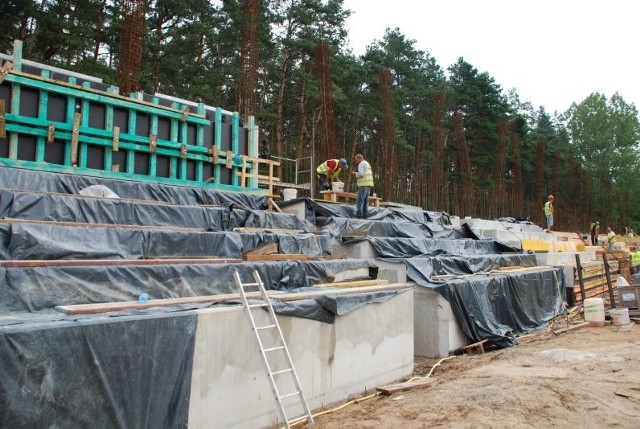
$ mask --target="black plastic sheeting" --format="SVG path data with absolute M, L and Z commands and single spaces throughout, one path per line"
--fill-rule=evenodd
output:
M 12 268 L 0 267 L 0 277 L 4 280 L 0 285 L 0 311 L 20 311 L 35 312 L 61 305 L 99 303 L 137 300 L 140 294 L 147 293 L 150 299 L 204 296 L 237 292 L 232 269 L 237 269 L 243 280 L 253 282 L 252 272 L 257 270 L 267 289 L 294 292 L 300 288 L 311 287 L 315 284 L 333 282 L 341 272 L 366 268 L 368 274 L 364 279 L 376 279 L 377 267 L 371 260 L 337 259 L 336 260 L 263 262 L 235 264 L 199 264 L 123 265 L 96 267 L 79 266 L 63 267 L 28 267 Z
M 508 347 L 518 343 L 512 335 L 519 335 L 537 329 L 557 316 L 566 313 L 564 302 L 566 286 L 563 267 L 533 269 L 523 272 L 486 275 L 474 275 L 470 273 L 487 272 L 499 267 L 503 262 L 498 257 L 490 258 L 486 256 L 477 260 L 475 266 L 472 260 L 442 257 L 438 258 L 412 258 L 404 260 L 407 270 L 407 275 L 420 286 L 433 289 L 442 295 L 449 303 L 463 331 L 472 342 L 486 340 L 501 347 Z M 431 276 L 442 272 L 457 274 L 465 277 L 450 279 L 445 282 L 433 282 Z M 510 260 L 515 265 L 520 262 L 524 266 L 528 265 L 526 260 L 516 261 Z
M 478 240 L 443 239 L 421 238 L 368 237 L 359 237 L 345 240 L 345 244 L 366 240 L 373 246 L 379 257 L 386 258 L 410 258 L 416 256 L 423 256 L 443 254 L 460 255 L 483 255 L 510 252 L 517 250 L 490 239 Z
M 353 219 L 341 218 L 331 218 L 323 222 L 323 230 L 328 231 L 333 237 L 350 237 L 365 236 L 388 237 L 433 237 L 433 233 L 427 225 L 409 222 L 397 222 L 377 221 Z
M 75 427 L 166 428 L 187 427 L 197 315 L 193 308 L 240 304 L 230 303 L 184 305 L 116 313 L 112 315 L 67 316 L 63 314 L 44 311 L 31 318 L 13 318 L 5 313 L 0 317 L 0 427 Z M 337 316 L 345 315 L 365 305 L 384 302 L 410 288 L 375 293 L 338 295 L 324 296 L 296 301 L 272 300 L 275 312 L 333 324 Z
M 67 194 L 49 194 L 38 192 L 23 192 L 0 188 L 0 218 L 41 221 L 71 222 L 116 225 L 137 225 L 167 227 L 175 227 L 178 223 L 180 228 L 197 228 L 209 231 L 229 231 L 239 227 L 250 227 L 292 229 L 308 232 L 308 228 L 293 214 L 244 209 L 233 206 L 207 207 L 192 205 L 178 205 L 110 198 L 89 197 Z
M 7 428 L 108 428 L 174 428 L 187 426 L 197 316 L 194 312 L 159 316 L 148 315 L 142 318 L 122 317 L 118 318 L 94 317 L 66 322 L 40 324 L 22 324 L 0 327 L 0 427 Z
M 122 225 L 169 226 L 175 226 L 179 219 L 180 228 L 200 228 L 211 231 L 219 231 L 228 229 L 230 209 L 226 207 L 215 207 L 185 206 L 139 201 L 134 201 L 111 198 L 84 197 L 79 195 L 61 194 L 49 194 L 33 192 L 24 192 L 0 189 L 0 217 L 27 220 L 69 222 Z
M 337 295 L 332 291 L 332 295 L 326 295 L 307 299 L 292 301 L 279 301 L 275 298 L 272 302 L 273 308 L 277 313 L 310 319 L 330 324 L 334 324 L 336 316 L 344 315 L 356 310 L 368 304 L 384 302 L 399 294 L 411 290 L 407 288 L 390 291 L 373 292 L 364 294 L 359 294 Z
M 252 234 L 247 233 L 190 231 L 154 229 L 136 229 L 108 227 L 62 226 L 51 224 L 12 223 L 14 224 L 0 224 L 0 257 L 6 260 L 49 260 L 130 259 L 181 258 L 205 258 L 209 257 L 232 258 L 241 258 L 243 252 L 271 243 L 277 244 L 279 253 L 318 256 L 330 254 L 331 248 L 331 239 L 329 235 L 274 233 L 264 232 Z
M 432 284 L 430 280 L 432 276 L 451 275 L 463 275 L 487 273 L 505 266 L 536 267 L 536 259 L 534 254 L 492 254 L 472 256 L 448 255 L 442 255 L 429 257 L 417 257 L 405 259 L 400 259 L 407 267 L 407 274 L 412 280 L 424 285 Z
M 415 210 L 369 207 L 370 215 L 368 220 L 381 221 L 401 221 L 427 225 L 430 231 L 435 232 L 441 231 L 451 225 L 450 216 L 444 212 L 435 212 L 416 209 Z M 299 198 L 291 200 L 280 202 L 278 206 L 283 207 L 300 203 L 305 203 L 305 218 L 316 225 L 320 225 L 331 220 L 330 218 L 356 218 L 355 211 L 355 204 L 343 204 L 329 203 L 317 201 L 307 198 Z
M 214 189 L 186 187 L 105 178 L 48 172 L 6 167 L 1 167 L 0 172 L 0 187 L 9 189 L 42 192 L 53 192 L 67 194 L 78 194 L 81 190 L 94 185 L 102 185 L 107 187 L 121 198 L 160 201 L 180 205 L 210 205 L 227 206 L 236 205 L 244 208 L 261 210 L 270 207 L 267 197 L 240 193 L 220 191 Z

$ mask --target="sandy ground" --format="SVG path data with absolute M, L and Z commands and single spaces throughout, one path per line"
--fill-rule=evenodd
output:
M 433 382 L 424 387 L 398 392 L 385 396 L 372 391 L 352 398 L 349 404 L 334 404 L 326 413 L 315 417 L 315 428 L 541 428 L 561 427 L 578 428 L 640 428 L 640 323 L 631 323 L 623 325 L 607 325 L 603 327 L 585 327 L 558 334 L 547 329 L 519 338 L 519 345 L 506 349 L 487 351 L 483 354 L 457 356 L 443 361 L 435 367 L 439 359 L 423 360 L 416 363 L 414 378 L 424 378 L 431 370 Z M 566 327 L 566 322 L 556 321 L 553 331 Z M 324 410 L 315 410 L 313 414 L 319 414 Z

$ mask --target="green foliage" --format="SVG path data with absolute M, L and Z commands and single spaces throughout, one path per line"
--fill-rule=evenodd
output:
M 444 70 L 430 54 L 421 50 L 397 28 L 386 30 L 379 40 L 372 41 L 365 54 L 358 58 L 344 46 L 347 35 L 345 21 L 350 13 L 340 0 L 262 0 L 261 9 L 258 84 L 255 92 L 259 110 L 256 114 L 262 137 L 282 148 L 284 156 L 293 156 L 298 145 L 317 146 L 315 128 L 318 122 L 320 97 L 315 67 L 315 52 L 319 42 L 329 46 L 335 110 L 335 130 L 341 154 L 363 151 L 379 171 L 386 161 L 380 152 L 382 117 L 380 74 L 383 69 L 391 71 L 395 153 L 400 171 L 417 191 L 399 189 L 399 194 L 388 199 L 424 202 L 432 191 L 427 178 L 434 168 L 434 93 L 445 93 L 443 141 L 444 187 L 458 178 L 459 172 L 455 170 L 455 147 L 451 142 L 451 117 L 455 112 L 461 113 L 476 189 L 487 189 L 494 186 L 499 124 L 507 123 L 509 132 L 518 134 L 523 186 L 529 199 L 534 187 L 537 142 L 545 141 L 545 181 L 550 180 L 554 155 L 559 151 L 562 166 L 560 192 L 568 192 L 571 160 L 576 159 L 593 178 L 594 202 L 598 207 L 616 200 L 604 194 L 631 195 L 629 213 L 640 213 L 640 197 L 629 190 L 631 178 L 640 171 L 638 152 L 640 133 L 637 108 L 615 93 L 610 99 L 597 92 L 574 104 L 561 116 L 550 116 L 542 106 L 536 107 L 519 97 L 515 90 L 505 93 L 489 72 L 482 72 L 462 58 Z M 147 0 L 140 84 L 146 93 L 159 92 L 233 110 L 237 103 L 237 88 L 240 77 L 244 0 Z M 115 85 L 122 30 L 124 0 L 6 0 L 0 3 L 0 51 L 10 52 L 13 39 L 24 40 L 24 57 L 99 77 Z M 505 178 L 512 180 L 514 160 L 506 158 Z M 483 205 L 470 215 L 487 216 Z M 443 207 L 424 207 L 439 211 L 453 208 L 445 201 Z M 453 187 L 438 191 L 453 193 Z

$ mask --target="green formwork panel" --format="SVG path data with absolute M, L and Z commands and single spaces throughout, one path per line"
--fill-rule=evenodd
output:
M 118 94 L 118 88 L 76 78 L 71 71 L 64 81 L 57 74 L 54 80 L 46 66 L 27 72 L 21 63 L 20 44 L 14 46 L 13 67 L 4 77 L 0 86 L 0 122 L 0 159 L 1 165 L 49 171 L 123 179 L 165 183 L 264 194 L 268 191 L 257 186 L 258 181 L 250 176 L 258 174 L 257 151 L 258 132 L 252 117 L 244 127 L 239 114 L 183 100 L 170 100 L 138 94 L 127 97 Z M 240 178 L 243 164 L 247 179 L 242 187 Z

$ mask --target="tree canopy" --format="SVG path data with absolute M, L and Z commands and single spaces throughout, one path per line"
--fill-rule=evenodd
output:
M 345 21 L 350 13 L 340 0 L 79 0 L 10 0 L 2 2 L 0 51 L 10 53 L 14 38 L 24 41 L 24 58 L 103 78 L 107 83 L 116 85 L 124 16 L 132 2 L 145 6 L 139 89 L 152 94 L 157 92 L 237 111 L 248 88 L 256 101 L 250 106 L 273 155 L 295 159 L 339 156 L 351 159 L 355 153 L 363 153 L 375 171 L 378 195 L 386 199 L 462 216 L 489 217 L 524 217 L 542 223 L 542 195 L 556 193 L 558 229 L 584 231 L 596 216 L 604 225 L 640 227 L 640 197 L 631 191 L 631 180 L 639 171 L 640 125 L 636 106 L 627 103 L 621 94 L 606 95 L 595 93 L 575 102 L 563 113 L 550 116 L 544 106 L 533 106 L 512 90 L 505 92 L 488 71 L 480 71 L 462 57 L 451 65 L 441 65 L 427 52 L 419 50 L 398 28 L 387 29 L 380 39 L 371 41 L 364 55 L 357 56 L 344 44 L 348 35 Z M 244 79 L 248 60 L 256 60 L 255 79 Z M 247 43 L 254 49 L 247 55 Z

